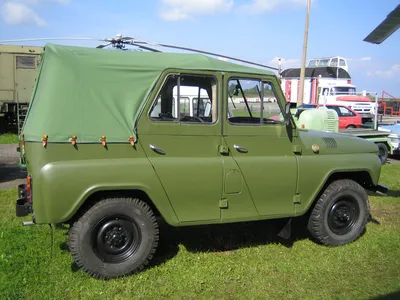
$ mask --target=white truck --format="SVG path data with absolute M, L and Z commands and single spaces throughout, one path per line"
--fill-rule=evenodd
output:
M 319 104 L 337 104 L 344 105 L 353 109 L 363 117 L 363 122 L 369 122 L 373 120 L 373 116 L 375 112 L 375 103 L 369 98 L 361 93 L 357 93 L 356 86 L 351 83 L 351 78 L 347 70 L 347 62 L 345 68 L 333 66 L 332 58 L 322 65 L 319 61 L 311 63 L 313 59 L 305 69 L 304 90 L 303 103 L 308 104 L 312 103 Z M 281 86 L 284 94 L 288 102 L 296 103 L 299 89 L 300 73 L 300 68 L 292 68 L 281 71 Z M 338 57 L 340 62 L 341 57 Z

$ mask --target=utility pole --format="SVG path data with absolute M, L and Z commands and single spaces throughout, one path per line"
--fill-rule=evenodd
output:
M 302 62 L 300 74 L 299 91 L 298 97 L 297 100 L 297 106 L 301 105 L 303 103 L 304 91 L 304 84 L 305 70 L 306 58 L 307 48 L 308 32 L 309 22 L 310 4 L 311 0 L 307 0 L 307 11 L 306 18 L 304 35 L 303 48 Z

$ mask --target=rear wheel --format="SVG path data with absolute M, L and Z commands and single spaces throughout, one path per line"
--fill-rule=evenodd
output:
M 350 129 L 356 128 L 356 126 L 354 125 L 349 125 L 345 128 Z
M 106 279 L 114 278 L 130 274 L 141 270 L 144 266 L 148 264 L 154 253 L 158 244 L 159 234 L 158 225 L 154 216 L 148 205 L 138 199 L 124 198 L 114 198 L 100 201 L 87 211 L 78 221 L 73 224 L 69 233 L 69 247 L 76 264 L 92 277 Z
M 377 143 L 377 144 L 379 151 L 379 156 L 382 165 L 386 163 L 388 156 L 388 147 L 383 143 Z
M 330 246 L 336 246 L 350 243 L 358 239 L 365 230 L 369 215 L 369 206 L 368 197 L 363 187 L 354 181 L 345 179 L 332 182 L 325 190 L 313 209 L 308 222 L 308 229 L 312 237 L 319 243 Z

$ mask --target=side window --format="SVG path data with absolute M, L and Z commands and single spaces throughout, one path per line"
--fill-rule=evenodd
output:
M 346 66 L 346 64 L 344 60 L 342 59 L 340 59 L 340 64 L 338 65 L 342 66 Z
M 217 121 L 217 81 L 214 77 L 199 75 L 172 75 L 168 77 L 156 98 L 150 111 L 150 118 L 155 121 L 175 121 L 184 122 L 207 123 L 209 124 Z M 201 98 L 200 102 L 197 101 L 199 94 Z
M 283 120 L 280 107 L 275 94 L 271 83 L 265 82 L 255 79 L 247 79 L 231 78 L 228 82 L 228 120 L 230 123 L 235 125 L 246 124 L 260 125 L 265 124 L 276 124 Z
M 35 69 L 35 57 L 33 56 L 16 56 L 16 68 L 19 69 Z
M 340 107 L 334 106 L 325 106 L 329 109 L 332 109 L 336 111 L 338 115 L 338 117 L 342 116 L 342 114 L 339 108 Z
M 180 116 L 181 118 L 185 117 L 190 116 L 190 106 L 189 99 L 190 98 L 181 96 L 180 99 L 180 107 L 179 105 L 180 111 Z M 177 97 L 174 97 L 174 103 L 176 98 Z M 176 88 L 175 89 L 176 91 Z M 182 96 L 182 93 L 181 94 Z
M 263 95 L 264 93 L 263 102 L 263 117 L 264 119 L 268 119 L 284 121 L 281 109 L 272 84 L 268 82 L 264 82 L 263 85 Z
M 342 117 L 343 116 L 355 116 L 355 114 L 351 111 L 345 107 L 339 107 L 339 109 Z

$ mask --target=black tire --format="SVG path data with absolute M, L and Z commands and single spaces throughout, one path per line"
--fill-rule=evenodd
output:
M 100 279 L 108 279 L 115 278 L 135 273 L 143 269 L 149 263 L 155 252 L 158 244 L 159 236 L 159 231 L 158 224 L 149 206 L 138 199 L 124 198 L 103 199 L 92 207 L 77 221 L 72 226 L 69 232 L 69 247 L 73 258 L 76 264 L 92 277 Z M 120 250 L 120 254 L 115 252 Z
M 377 143 L 377 144 L 379 151 L 379 157 L 381 161 L 381 163 L 383 166 L 386 162 L 388 157 L 388 147 L 383 143 Z
M 367 194 L 362 186 L 352 180 L 345 179 L 332 182 L 325 190 L 318 200 L 311 213 L 308 222 L 308 230 L 315 241 L 321 244 L 329 246 L 337 246 L 350 243 L 358 239 L 365 230 L 370 214 L 370 208 Z
M 354 125 L 349 125 L 345 128 L 348 129 L 353 129 L 357 127 Z

